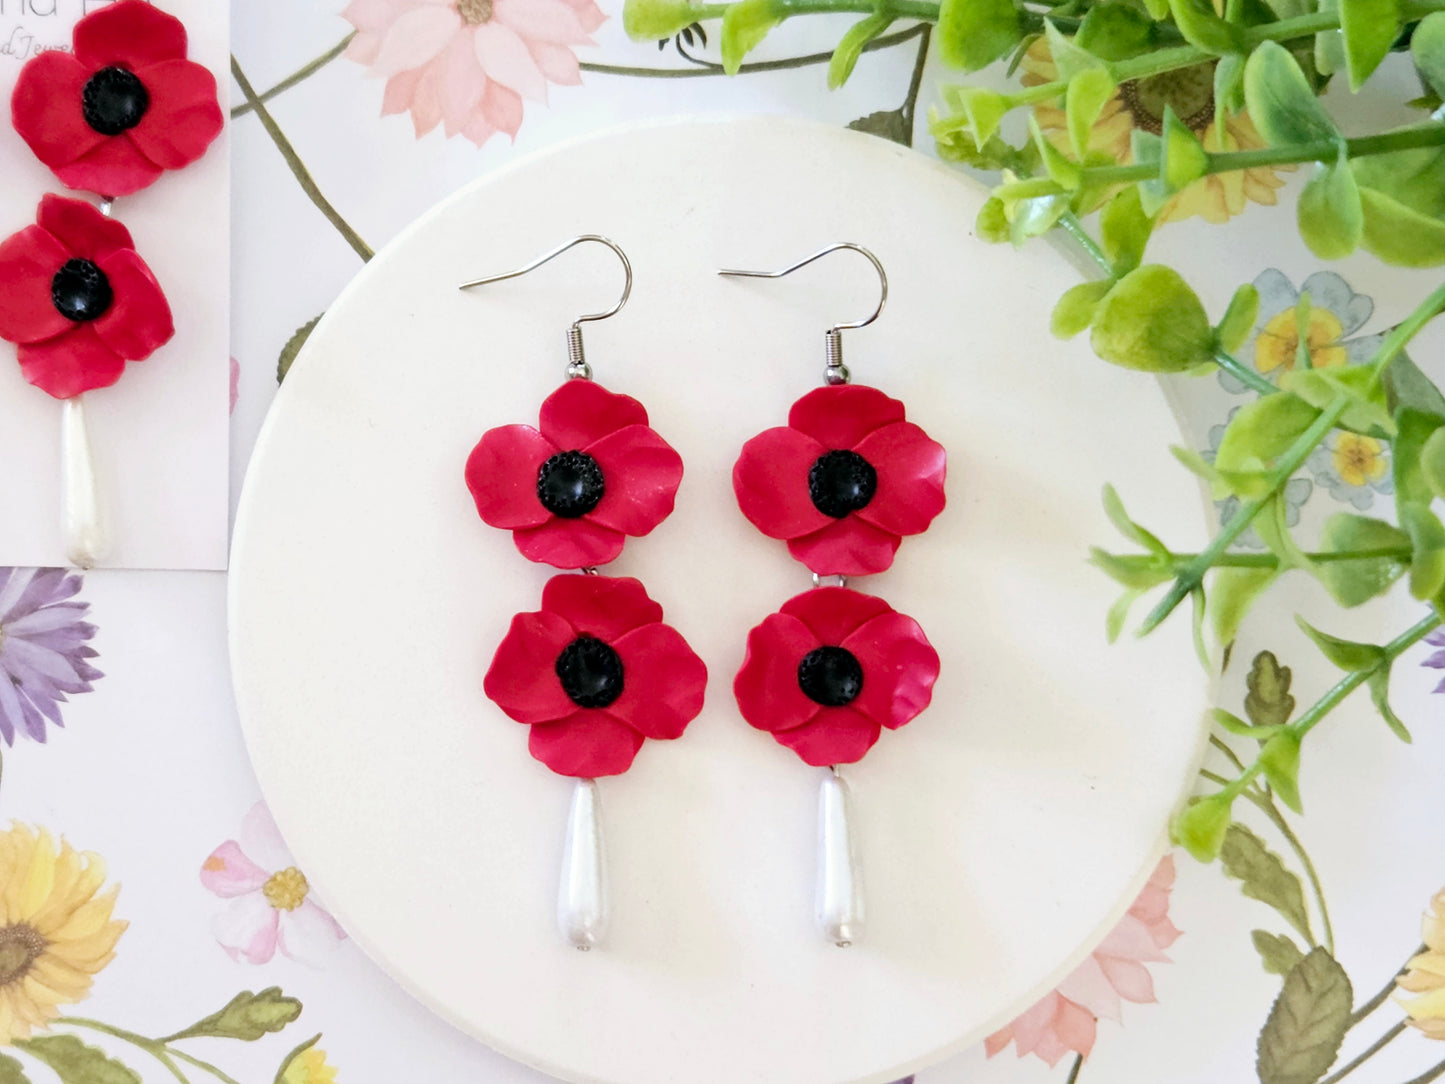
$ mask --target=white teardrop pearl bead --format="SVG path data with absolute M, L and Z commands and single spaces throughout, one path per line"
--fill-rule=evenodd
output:
M 847 783 L 833 770 L 822 780 L 819 795 L 818 856 L 816 896 L 817 921 L 823 936 L 839 947 L 847 947 L 858 943 L 864 934 L 865 916 L 862 876 L 856 845 L 850 822 L 850 798 Z
M 606 886 L 605 854 L 599 793 L 596 780 L 578 779 L 573 791 L 564 847 L 558 902 L 558 924 L 563 937 L 579 950 L 585 951 L 600 945 L 605 937 L 609 919 Z
M 62 402 L 62 489 L 64 546 L 67 559 L 78 568 L 89 569 L 109 555 L 110 541 L 103 501 L 96 472 L 86 419 L 83 396 L 77 395 Z

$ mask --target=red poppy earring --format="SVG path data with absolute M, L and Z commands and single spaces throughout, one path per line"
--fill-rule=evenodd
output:
M 181 22 L 143 0 L 119 0 L 81 19 L 74 28 L 72 52 L 41 52 L 22 67 L 11 99 L 12 125 L 40 160 L 68 187 L 98 195 L 99 209 L 85 201 L 45 195 L 35 223 L 0 243 L 0 278 L 7 286 L 0 303 L 0 337 L 16 344 L 24 378 L 64 403 L 62 428 L 64 525 L 67 557 L 86 569 L 104 556 L 109 546 L 86 428 L 82 393 L 118 382 L 128 362 L 144 360 L 173 337 L 174 327 L 167 299 L 124 226 L 110 218 L 115 199 L 146 188 L 168 170 L 182 168 L 200 157 L 224 127 L 214 78 L 207 69 L 187 59 L 187 34 Z
M 841 331 L 870 325 L 882 313 L 888 290 L 885 269 L 874 254 L 857 244 L 838 242 L 777 273 L 721 269 L 720 275 L 777 279 L 843 248 L 868 257 L 878 274 L 882 293 L 875 311 L 862 321 L 834 325 L 826 333 L 824 384 L 793 403 L 787 426 L 770 429 L 747 441 L 733 469 L 734 488 L 741 511 L 766 536 L 787 541 L 790 553 L 812 571 L 814 588 L 792 598 L 749 633 L 745 658 L 733 686 L 743 719 L 793 751 L 808 765 L 831 768 L 820 787 L 817 919 L 824 936 L 841 947 L 856 943 L 864 931 L 864 906 L 860 866 L 849 822 L 850 798 L 838 765 L 859 762 L 886 729 L 900 729 L 928 707 L 941 662 L 918 624 L 878 598 L 846 587 L 847 578 L 889 569 L 903 537 L 923 532 L 944 507 L 946 451 L 906 417 L 903 404 L 874 388 L 852 384 L 842 357 Z M 823 585 L 823 577 L 836 577 L 836 585 Z
M 465 481 L 483 521 L 512 533 L 515 546 L 527 559 L 582 573 L 554 575 L 543 588 L 541 611 L 516 614 L 483 680 L 484 693 L 509 717 L 530 727 L 529 752 L 553 772 L 576 779 L 567 829 L 558 901 L 558 924 L 565 938 L 583 951 L 602 943 L 608 920 L 604 856 L 597 778 L 626 772 L 646 739 L 676 740 L 703 708 L 706 666 L 677 631 L 663 623 L 663 612 L 637 579 L 600 575 L 596 566 L 618 557 L 628 536 L 646 535 L 671 513 L 684 468 L 680 456 L 649 426 L 647 412 L 635 398 L 607 391 L 594 381 L 585 357 L 580 324 L 616 315 L 630 297 L 632 270 L 624 251 L 608 238 L 583 234 L 518 270 L 461 284 L 466 289 L 523 275 L 586 240 L 606 245 L 621 259 L 627 279 L 620 300 L 608 311 L 579 317 L 568 329 L 566 381 L 542 402 L 538 426 L 509 424 L 486 432 L 466 460 Z

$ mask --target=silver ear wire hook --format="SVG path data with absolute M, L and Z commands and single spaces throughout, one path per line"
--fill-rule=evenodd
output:
M 628 301 L 633 283 L 633 274 L 630 261 L 620 246 L 609 238 L 599 235 L 587 234 L 577 236 L 519 269 L 462 283 L 458 288 L 464 290 L 521 276 L 532 271 L 579 244 L 590 241 L 605 245 L 619 257 L 625 273 L 625 283 L 621 296 L 614 306 L 602 312 L 577 316 L 567 331 L 568 379 L 591 379 L 591 366 L 586 362 L 581 327 L 581 323 L 606 319 L 618 313 Z
M 840 242 L 826 246 L 791 266 L 778 271 L 766 272 L 732 269 L 719 269 L 718 275 L 775 279 L 783 277 L 835 251 L 846 249 L 860 253 L 871 262 L 879 277 L 881 290 L 878 304 L 871 314 L 862 320 L 835 324 L 825 332 L 825 348 L 826 356 L 825 383 L 832 385 L 847 384 L 850 379 L 849 369 L 843 364 L 841 331 L 862 328 L 874 322 L 884 310 L 888 295 L 888 283 L 885 270 L 879 259 L 867 248 L 853 242 Z

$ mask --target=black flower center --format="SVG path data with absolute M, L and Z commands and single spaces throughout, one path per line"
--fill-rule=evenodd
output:
M 94 320 L 105 314 L 113 302 L 113 292 L 106 274 L 92 261 L 77 258 L 69 260 L 53 276 L 51 286 L 51 298 L 56 309 L 66 318 L 77 323 Z
M 864 676 L 862 668 L 856 657 L 847 649 L 836 646 L 822 646 L 808 653 L 799 664 L 797 671 L 798 683 L 805 695 L 815 702 L 827 707 L 841 707 L 853 702 L 862 691 Z
M 144 84 L 135 74 L 123 68 L 109 67 L 96 72 L 85 85 L 82 96 L 83 118 L 91 128 L 102 135 L 115 136 L 135 127 L 141 122 L 150 104 L 149 94 Z
M 810 497 L 815 507 L 824 514 L 834 518 L 841 518 L 867 506 L 875 494 L 877 486 L 877 474 L 875 468 L 864 458 L 852 450 L 832 450 L 819 457 L 809 470 L 808 481 Z
M 622 661 L 614 649 L 596 637 L 584 634 L 568 644 L 558 656 L 555 665 L 555 671 L 568 697 L 581 708 L 605 708 L 618 699 L 624 688 L 624 673 Z
M 605 481 L 602 471 L 594 458 L 584 452 L 573 450 L 558 453 L 549 458 L 540 468 L 537 483 L 537 495 L 544 507 L 553 514 L 563 518 L 578 518 L 590 512 L 599 504 L 605 493 Z

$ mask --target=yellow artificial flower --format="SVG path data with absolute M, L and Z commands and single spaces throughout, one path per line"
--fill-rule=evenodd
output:
M 1422 995 L 1411 999 L 1403 998 L 1397 993 L 1395 998 L 1410 1018 L 1409 1022 L 1430 1038 L 1445 1039 L 1445 889 L 1434 896 L 1422 923 L 1422 937 L 1427 949 L 1407 962 L 1405 973 L 1396 979 L 1397 991 Z
M 1255 339 L 1255 366 L 1263 374 L 1277 369 L 1287 372 L 1295 369 L 1299 343 L 1298 315 L 1294 308 L 1289 308 L 1272 317 Z M 1340 342 L 1344 332 L 1340 318 L 1327 309 L 1312 307 L 1309 312 L 1307 332 L 1307 346 L 1313 368 L 1343 366 L 1348 360 L 1347 350 Z
M 288 1064 L 281 1078 L 281 1084 L 335 1084 L 337 1072 L 335 1068 L 327 1063 L 325 1051 L 313 1046 L 303 1051 Z
M 1245 112 L 1229 116 L 1222 126 L 1216 123 L 1213 93 L 1214 61 L 1121 84 L 1104 106 L 1090 133 L 1089 150 L 1106 152 L 1122 164 L 1132 164 L 1131 133 L 1136 129 L 1161 134 L 1166 104 L 1200 140 L 1207 152 L 1216 153 L 1262 148 L 1266 144 Z M 1294 167 L 1270 166 L 1205 176 L 1182 190 L 1164 204 L 1158 221 L 1180 221 L 1197 215 L 1212 223 L 1222 223 L 1244 210 L 1248 201 L 1271 206 L 1277 202 L 1276 192 L 1285 182 L 1277 173 Z M 1055 81 L 1059 75 L 1046 39 L 1040 37 L 1027 49 L 1022 63 L 1024 87 Z M 1059 103 L 1045 102 L 1033 107 L 1040 128 L 1056 146 L 1067 152 L 1070 146 L 1065 112 Z
M 1381 480 L 1388 471 L 1388 463 L 1384 455 L 1385 445 L 1380 440 L 1345 431 L 1336 434 L 1331 455 L 1333 467 L 1342 480 L 1351 486 L 1361 487 Z
M 88 995 L 94 977 L 113 959 L 116 942 L 128 924 L 111 919 L 118 886 L 101 893 L 107 870 L 100 856 L 78 852 L 62 839 L 58 848 L 48 832 L 17 824 L 0 834 L 0 1047 L 30 1036 L 33 1029 L 43 1029 L 59 1015 L 59 1005 L 76 1003 Z

